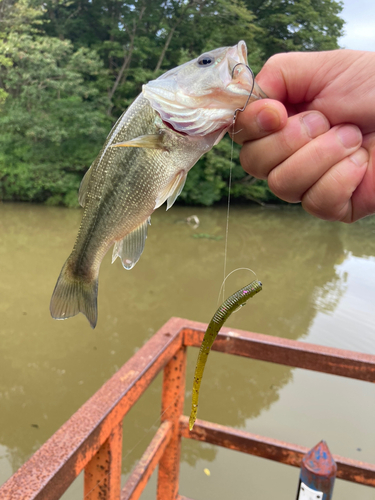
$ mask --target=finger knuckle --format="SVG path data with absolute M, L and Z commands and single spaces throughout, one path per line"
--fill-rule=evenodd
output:
M 268 177 L 268 183 L 269 187 L 274 194 L 281 199 L 288 202 L 293 203 L 300 201 L 299 195 L 292 190 L 289 186 L 290 186 L 284 173 L 284 169 L 279 167 L 272 170 Z
M 244 170 L 248 173 L 260 179 L 265 179 L 267 176 L 263 174 L 262 169 L 262 164 L 254 150 L 255 149 L 254 144 L 250 143 L 246 143 L 242 148 L 240 152 L 240 162 Z
M 293 139 L 288 132 L 283 130 L 278 135 L 278 148 L 279 150 L 282 154 L 284 158 L 287 158 L 296 152 L 295 151 L 296 147 L 294 142 Z
M 302 198 L 301 203 L 304 210 L 313 215 L 319 218 L 327 220 L 337 220 L 330 211 L 329 207 L 323 206 L 321 197 L 316 189 L 314 190 L 310 190 L 306 192 Z
M 322 219 L 330 221 L 346 221 L 348 217 L 348 207 L 350 199 L 350 194 L 346 193 L 339 185 L 335 187 L 331 179 L 327 177 L 323 181 L 319 182 L 304 194 L 302 198 L 302 207 L 310 214 Z M 328 193 L 334 193 L 334 196 L 329 197 Z
M 288 57 L 287 54 L 281 54 L 283 53 L 279 54 L 275 54 L 273 55 L 266 61 L 265 66 L 267 66 L 271 68 L 276 68 L 278 69 L 283 66 L 283 63 L 286 57 Z

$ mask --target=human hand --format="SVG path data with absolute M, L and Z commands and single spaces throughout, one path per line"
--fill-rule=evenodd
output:
M 281 199 L 293 203 L 301 201 L 306 211 L 322 219 L 352 222 L 375 212 L 375 72 L 375 53 L 344 50 L 326 52 L 278 54 L 269 59 L 257 77 L 257 82 L 264 92 L 275 100 L 266 99 L 254 102 L 238 115 L 233 140 L 243 145 L 240 155 L 241 164 L 246 171 L 258 178 L 267 179 L 271 190 Z

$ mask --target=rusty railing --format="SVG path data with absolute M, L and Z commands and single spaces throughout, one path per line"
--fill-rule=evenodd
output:
M 179 470 L 181 437 L 202 441 L 298 467 L 308 449 L 303 447 L 204 421 L 198 419 L 191 433 L 188 427 L 188 417 L 182 414 L 185 390 L 186 346 L 200 347 L 206 325 L 173 317 L 117 372 L 0 488 L 0 500 L 58 500 L 83 469 L 84 471 L 84 500 L 134 500 L 138 499 L 153 471 L 159 464 L 157 494 L 157 500 L 188 500 L 179 494 Z M 248 332 L 223 328 L 214 343 L 213 350 L 270 362 L 332 374 L 375 383 L 375 356 L 304 343 Z M 161 424 L 154 437 L 122 489 L 121 484 L 122 422 L 123 418 L 144 392 L 151 382 L 164 368 Z M 375 487 L 375 465 L 333 455 L 337 465 L 337 477 L 360 484 Z

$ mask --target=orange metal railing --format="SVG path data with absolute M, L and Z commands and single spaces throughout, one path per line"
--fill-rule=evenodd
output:
M 181 437 L 194 439 L 299 467 L 307 448 L 252 434 L 198 419 L 191 433 L 188 428 L 188 417 L 183 416 L 187 346 L 200 347 L 206 325 L 173 317 L 19 469 L 0 489 L 0 500 L 58 500 L 83 469 L 84 471 L 84 500 L 135 500 L 139 498 L 153 471 L 159 464 L 157 495 L 157 500 L 188 500 L 179 494 L 179 470 Z M 375 356 L 325 347 L 248 332 L 223 328 L 213 346 L 214 350 L 242 356 L 371 382 L 375 382 Z M 121 491 L 122 420 L 127 413 L 162 369 L 164 369 L 162 403 L 161 424 L 150 444 Z M 338 468 L 336 477 L 369 486 L 375 487 L 375 465 L 333 455 Z

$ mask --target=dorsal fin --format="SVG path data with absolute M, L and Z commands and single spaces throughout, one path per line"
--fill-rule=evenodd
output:
M 87 191 L 88 185 L 91 177 L 92 171 L 92 165 L 85 174 L 81 182 L 79 190 L 78 197 L 79 204 L 83 207 L 85 206 Z

